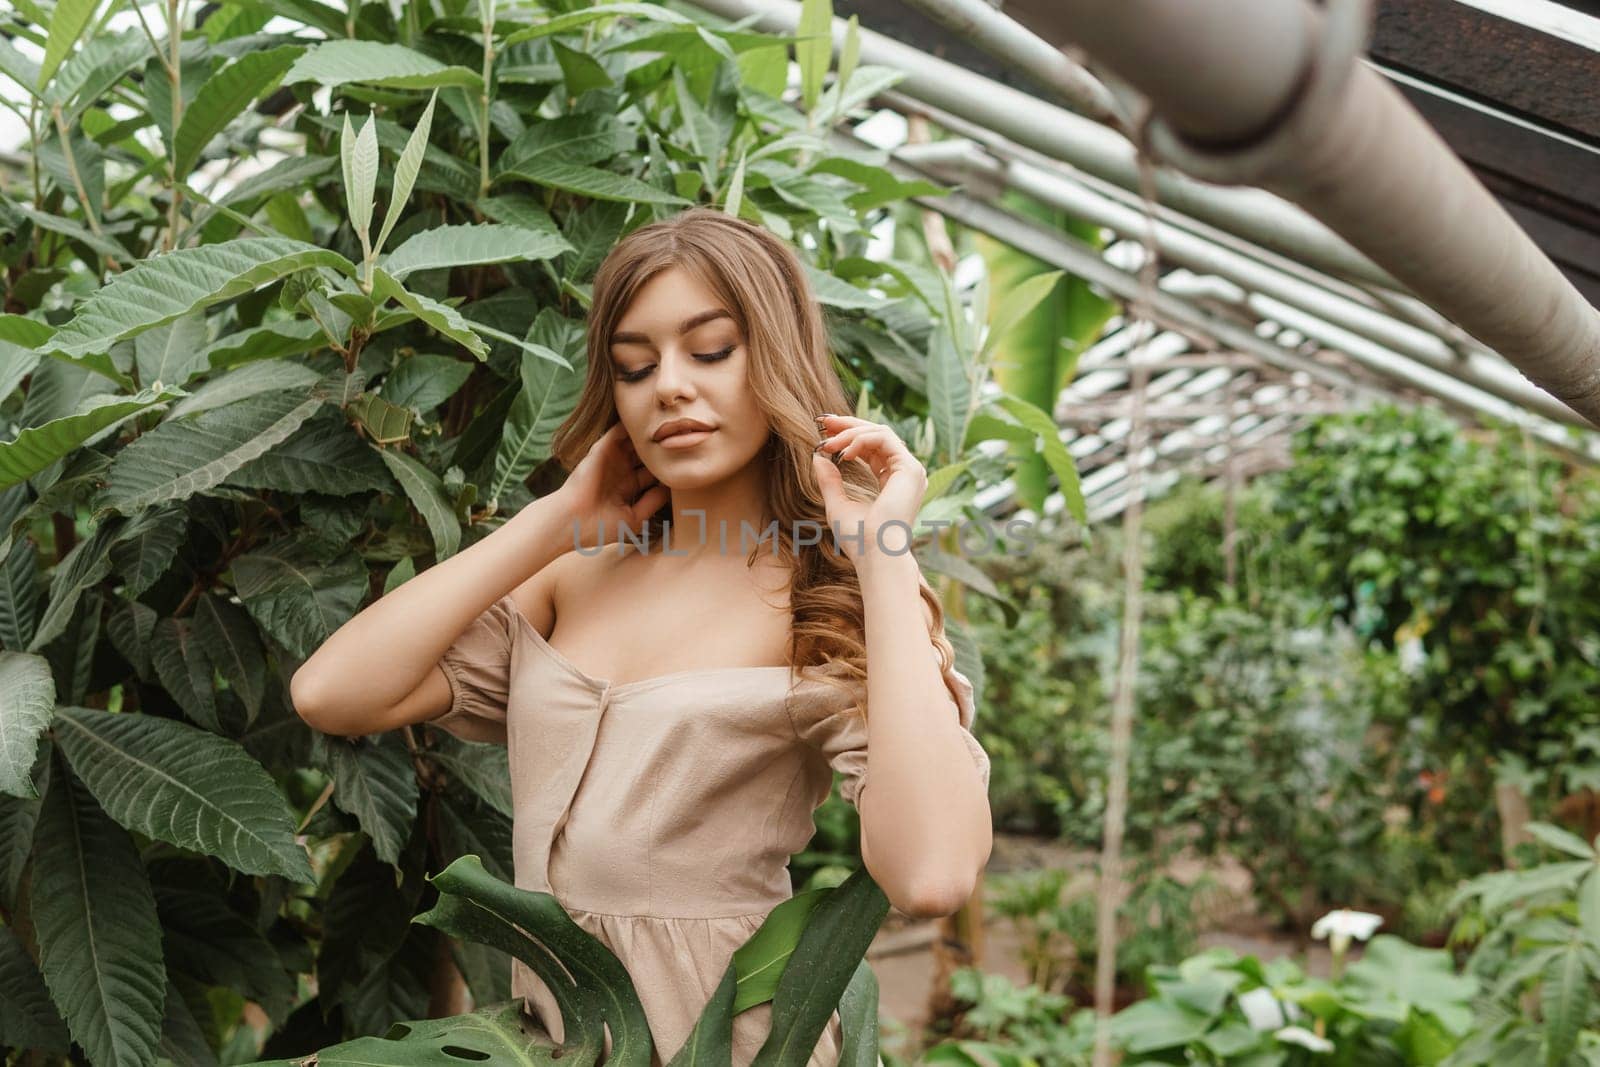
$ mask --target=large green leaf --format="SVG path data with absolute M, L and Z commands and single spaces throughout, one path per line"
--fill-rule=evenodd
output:
M 297 59 L 283 78 L 285 85 L 311 80 L 323 86 L 337 86 L 353 82 L 390 88 L 419 89 L 458 86 L 481 91 L 482 75 L 466 67 L 449 66 L 402 45 L 361 40 L 332 40 L 318 45 Z
M 383 225 L 373 247 L 374 254 L 381 252 L 392 230 L 402 213 L 418 177 L 428 145 L 437 91 L 432 94 L 396 163 L 390 196 Z
M 167 421 L 121 449 L 112 462 L 106 484 L 96 500 L 97 515 L 109 510 L 128 513 L 170 500 L 182 500 L 213 487 L 293 434 L 325 401 L 293 390 L 263 395 L 205 412 L 193 418 Z
M 204 81 L 193 101 L 185 106 L 182 118 L 174 138 L 174 165 L 178 179 L 185 179 L 208 143 L 242 112 L 248 104 L 273 86 L 305 50 L 302 46 L 287 45 L 263 51 L 248 52 Z
M 576 1058 L 572 1050 L 557 1058 L 550 1038 L 534 1027 L 518 1001 L 490 1005 L 472 1012 L 438 1019 L 415 1019 L 396 1023 L 382 1036 L 366 1036 L 324 1048 L 315 1053 L 318 1067 L 441 1067 L 466 1061 L 482 1067 L 550 1067 L 597 1062 L 598 1048 L 590 1059 Z M 290 1059 L 255 1061 L 242 1067 L 303 1067 L 305 1056 Z
M 462 224 L 438 227 L 415 234 L 386 257 L 383 266 L 397 280 L 414 271 L 505 262 L 551 259 L 565 252 L 574 251 L 573 246 L 559 235 L 531 231 L 512 225 L 480 224 Z
M 0 488 L 22 482 L 73 451 L 92 443 L 132 416 L 150 408 L 186 395 L 182 389 L 166 385 L 152 385 L 131 396 L 102 394 L 90 397 L 77 413 L 22 429 L 12 441 L 0 442 Z
M 66 1028 L 50 998 L 48 989 L 36 965 L 11 927 L 0 927 L 0 1046 L 15 1049 L 40 1049 L 63 1056 L 68 1053 L 69 1037 Z
M 308 267 L 327 266 L 353 276 L 356 268 L 337 253 L 301 242 L 278 237 L 247 237 L 217 244 L 177 250 L 143 260 L 118 275 L 79 306 L 75 317 L 52 336 L 40 350 L 78 357 L 106 350 L 114 342 L 255 289 L 264 284 Z
M 453 780 L 466 787 L 494 810 L 509 818 L 513 816 L 508 750 L 505 745 L 466 741 L 440 731 L 432 748 L 428 749 L 428 756 L 447 771 Z
M 752 1067 L 804 1067 L 862 960 L 888 909 L 888 899 L 863 865 L 833 889 L 813 912 L 783 973 L 772 1003 L 772 1031 L 752 1062 Z
M 259 627 L 300 660 L 308 658 L 329 636 L 356 613 L 367 590 L 367 575 L 359 557 L 348 554 L 331 563 L 316 562 L 294 546 L 275 546 L 267 550 L 244 554 L 233 559 L 232 572 L 237 592 Z
M 647 1067 L 653 1045 L 644 1009 L 621 961 L 602 943 L 578 925 L 552 894 L 518 889 L 488 874 L 477 855 L 462 856 L 428 880 L 440 891 L 438 903 L 412 920 L 456 936 L 490 944 L 523 960 L 548 986 L 562 1014 L 566 1054 L 579 1062 L 598 1055 L 603 1047 L 604 1025 L 610 1027 L 613 1044 L 607 1063 L 627 1067 Z
M 393 731 L 370 738 L 323 737 L 318 739 L 325 748 L 334 784 L 333 800 L 340 809 L 354 816 L 371 839 L 377 856 L 386 863 L 397 864 L 416 815 L 419 789 L 408 750 Z
M 63 61 L 86 29 L 99 4 L 99 0 L 57 0 L 50 18 L 48 34 L 37 78 L 36 88 L 42 90 L 48 85 Z
M 487 489 L 488 499 L 498 501 L 511 485 L 523 481 L 537 465 L 547 459 L 554 431 L 573 410 L 585 379 L 582 333 L 570 327 L 556 310 L 549 308 L 542 309 L 530 333 L 531 340 L 556 350 L 574 366 L 570 371 L 531 351 L 522 352 L 520 368 L 521 389 L 503 426 L 493 477 Z
M 693 202 L 632 177 L 595 167 L 570 163 L 562 159 L 542 156 L 520 162 L 517 167 L 500 172 L 496 180 L 522 180 L 594 199 L 673 206 L 690 206 Z
M 369 114 L 358 136 L 353 134 L 349 111 L 344 116 L 340 146 L 348 213 L 352 228 L 365 241 L 369 235 L 379 161 L 379 153 L 375 114 Z
M 615 2 L 590 5 L 582 10 L 560 14 L 537 25 L 507 35 L 504 44 L 508 46 L 557 33 L 568 32 L 600 19 L 622 16 L 631 16 L 652 22 L 692 24 L 688 17 L 653 3 Z
M 442 560 L 455 554 L 460 545 L 461 526 L 441 479 L 416 458 L 402 451 L 374 446 L 378 454 L 426 522 L 434 542 L 436 558 Z
M 55 685 L 48 661 L 40 656 L 23 652 L 0 650 L 0 793 L 19 798 L 35 798 L 39 795 L 30 774 L 38 755 L 39 740 L 53 716 L 55 700 Z
M 173 719 L 134 713 L 117 714 L 90 708 L 61 707 L 55 716 L 55 739 L 75 771 L 110 816 L 124 826 L 152 838 L 215 857 L 244 873 L 280 875 L 305 884 L 314 881 L 305 848 L 295 840 L 295 827 L 288 803 L 272 778 L 238 743 Z
M 996 402 L 1034 434 L 1037 449 L 1056 476 L 1068 510 L 1080 524 L 1087 524 L 1086 508 L 1074 460 L 1061 438 L 1061 431 L 1049 414 L 1014 396 L 1002 395 Z
M 73 1037 L 94 1064 L 132 1067 L 153 1064 L 161 1030 L 166 986 L 159 920 L 148 877 L 137 848 L 127 831 L 107 817 L 88 790 L 58 764 L 44 798 L 36 834 L 30 891 L 31 916 L 39 945 L 41 968 L 53 1002 L 62 1014 Z
M 455 308 L 407 290 L 383 268 L 373 268 L 373 292 L 375 296 L 394 299 L 410 313 L 444 335 L 460 344 L 480 360 L 487 358 L 488 348 L 469 323 Z
M 193 618 L 194 633 L 207 658 L 218 670 L 245 707 L 250 722 L 261 712 L 266 690 L 267 665 L 259 635 L 247 612 L 223 596 L 209 592 L 196 599 Z

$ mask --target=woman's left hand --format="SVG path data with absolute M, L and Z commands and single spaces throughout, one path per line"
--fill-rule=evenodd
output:
M 926 469 L 890 426 L 853 416 L 827 415 L 817 421 L 826 439 L 811 460 L 822 493 L 830 527 L 837 527 L 839 547 L 856 564 L 862 551 L 894 556 L 906 554 L 928 485 Z M 880 490 L 876 498 L 865 502 L 846 497 L 842 475 L 829 454 L 838 455 L 840 464 L 857 459 L 864 461 L 877 478 Z

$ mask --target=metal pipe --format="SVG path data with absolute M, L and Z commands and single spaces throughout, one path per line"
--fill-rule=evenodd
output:
M 1004 53 L 1022 74 L 1072 109 L 1088 118 L 1120 130 L 1125 128 L 1126 120 L 1115 96 L 1094 76 L 1063 53 L 985 3 L 979 0 L 947 7 L 924 8 L 925 13 L 962 39 L 985 51 Z
M 1048 9 L 1057 27 L 1152 101 L 1157 118 L 1151 125 L 1149 142 L 1161 158 L 1204 180 L 1255 185 L 1278 193 L 1326 223 L 1438 311 L 1517 366 L 1528 378 L 1600 427 L 1600 317 L 1431 127 L 1381 75 L 1357 60 L 1367 30 L 1367 0 L 1333 0 L 1323 18 L 1304 0 L 1282 1 L 1320 25 L 1316 57 L 1300 77 L 1263 91 L 1263 100 L 1290 105 L 1272 129 L 1239 148 L 1217 147 L 1219 129 L 1248 138 L 1260 107 L 1221 113 L 1228 99 L 1206 100 L 1206 91 L 1220 74 L 1199 63 L 1150 64 L 1151 48 L 1180 41 L 1185 54 L 1230 54 L 1234 65 L 1249 66 L 1280 46 L 1237 0 L 1076 0 Z M 1193 129 L 1184 125 L 1195 98 L 1217 107 L 1219 113 Z M 945 4 L 954 0 L 917 0 L 918 4 Z
M 1058 160 L 1063 160 L 1129 190 L 1139 190 L 1139 164 L 1134 145 L 1114 131 L 1087 118 L 861 27 L 859 57 L 862 62 L 892 67 L 905 75 L 896 87 L 904 95 L 947 110 Z M 1325 227 L 1279 197 L 1257 189 L 1224 189 L 1163 168 L 1156 171 L 1157 198 L 1178 210 L 1249 238 L 1254 242 L 1340 276 L 1387 288 L 1401 288 L 1394 278 Z M 793 34 L 799 24 L 800 4 L 795 0 L 687 0 L 693 6 L 733 21 L 749 19 L 748 25 L 765 32 Z M 846 30 L 845 20 L 835 17 L 833 24 L 835 49 L 842 46 Z
M 1591 423 L 1562 402 L 1530 383 L 1517 369 L 1496 356 L 1479 352 L 1458 353 L 1439 337 L 1214 244 L 1159 220 L 1155 221 L 1156 240 L 1163 257 L 1200 272 L 1216 274 L 1242 286 L 1296 306 L 1443 373 L 1457 377 L 1485 391 L 1556 420 L 1587 429 Z M 899 147 L 894 155 L 930 171 L 940 181 L 956 174 L 985 185 L 1004 185 L 1129 238 L 1139 238 L 1149 227 L 1149 220 L 1136 210 L 1109 200 L 1064 177 L 1018 161 L 1005 162 L 985 156 L 969 141 L 949 140 Z

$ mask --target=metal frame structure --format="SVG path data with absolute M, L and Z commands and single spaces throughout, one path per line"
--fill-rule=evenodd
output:
M 1164 491 L 1185 468 L 1237 479 L 1284 462 L 1286 436 L 1308 416 L 1384 400 L 1439 404 L 1467 424 L 1490 417 L 1518 424 L 1577 463 L 1600 462 L 1600 316 L 1559 271 L 1371 65 L 1357 62 L 1365 4 L 1340 0 L 1327 17 L 1302 2 L 1169 4 L 1159 0 L 1047 5 L 1091 49 L 1114 54 L 1113 66 L 1095 74 L 982 0 L 905 0 L 969 43 L 1011 63 L 1040 93 L 1024 93 L 862 26 L 860 62 L 892 66 L 906 77 L 872 104 L 932 121 L 948 136 L 923 144 L 872 144 L 842 125 L 829 134 L 841 152 L 870 158 L 905 178 L 926 177 L 956 191 L 915 202 L 1085 279 L 1126 304 L 1137 298 L 1144 239 L 1160 250 L 1161 283 L 1151 303 L 1159 340 L 1135 345 L 1128 323 L 1118 324 L 1083 357 L 1054 414 L 1078 462 L 1092 522 L 1113 518 L 1127 505 L 1130 357 L 1146 366 L 1150 442 L 1134 460 L 1156 465 L 1142 480 L 1140 498 Z M 1287 123 L 1308 98 L 1330 124 L 1342 106 L 1364 108 L 1355 129 L 1383 127 L 1383 150 L 1357 144 L 1373 174 L 1361 190 L 1350 177 L 1307 198 L 1327 222 L 1271 191 L 1215 184 L 1223 165 L 1296 196 L 1306 191 L 1283 152 L 1316 150 L 1327 167 L 1329 147 L 1302 139 L 1267 151 L 1265 129 Z M 997 206 L 1009 188 L 1103 228 L 1113 239 L 1104 252 Z M 795 0 L 689 0 L 695 7 L 772 32 L 795 33 L 801 5 Z M 1204 174 L 1205 181 L 1166 165 L 1155 171 L 1155 203 L 1143 199 L 1130 116 L 1144 99 L 1168 110 L 1149 136 L 1158 157 Z M 1350 222 L 1374 197 L 1404 203 L 1411 219 L 1383 216 L 1380 234 Z M 1482 222 L 1447 234 L 1436 210 L 1422 229 L 1410 227 L 1431 197 Z M 1156 63 L 1172 38 L 1208 51 L 1212 62 Z M 997 486 L 979 501 L 993 514 L 1016 508 L 1009 486 Z M 1317 92 L 1299 83 L 1341 61 L 1347 69 Z M 1234 37 L 1259 44 L 1262 63 L 1241 62 Z M 1212 75 L 1200 92 L 1188 80 L 1202 67 Z M 1247 33 L 1232 22 L 1253 13 L 1261 21 Z M 1335 14 L 1343 19 L 1338 41 L 1325 33 Z M 835 18 L 834 47 L 843 44 L 844 20 Z M 1059 493 L 1045 504 L 1047 514 L 1061 510 Z

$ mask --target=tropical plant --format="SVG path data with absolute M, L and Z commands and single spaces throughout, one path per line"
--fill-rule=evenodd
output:
M 1527 827 L 1537 841 L 1558 853 L 1558 858 L 1527 868 L 1490 872 L 1461 886 L 1450 902 L 1453 909 L 1466 908 L 1451 933 L 1451 946 L 1473 946 L 1465 970 L 1482 980 L 1484 991 L 1475 1006 L 1475 1032 L 1447 1062 L 1448 1067 L 1506 1063 L 1538 1063 L 1554 1067 L 1600 1063 L 1600 861 L 1600 839 L 1590 842 L 1549 823 L 1533 822 Z
M 840 374 L 861 397 L 858 413 L 894 424 L 931 467 L 928 515 L 954 518 L 1015 460 L 971 462 L 984 438 L 1030 441 L 1066 488 L 1076 477 L 1046 413 L 1016 398 L 982 396 L 977 359 L 987 307 L 964 304 L 945 274 L 923 263 L 866 258 L 870 228 L 905 198 L 944 190 L 894 178 L 881 153 L 842 147 L 828 133 L 900 74 L 856 63 L 853 44 L 831 68 L 826 3 L 808 3 L 806 35 L 780 38 L 642 3 L 408 1 L 331 6 L 319 0 L 184 5 L 23 0 L 0 13 L 0 98 L 26 125 L 25 167 L 0 179 L 0 564 L 0 1043 L 115 1065 L 288 1056 L 384 1031 L 453 1002 L 453 971 L 482 1005 L 507 997 L 505 953 L 409 920 L 437 894 L 425 875 L 468 853 L 504 881 L 512 870 L 507 752 L 414 728 L 359 739 L 317 735 L 292 711 L 286 682 L 301 661 L 367 601 L 481 537 L 560 481 L 547 449 L 582 380 L 583 315 L 595 266 L 623 232 L 692 204 L 710 204 L 765 225 L 801 249 L 828 317 Z M 784 99 L 790 50 L 802 73 L 799 100 Z M 971 642 L 951 627 L 965 667 Z

